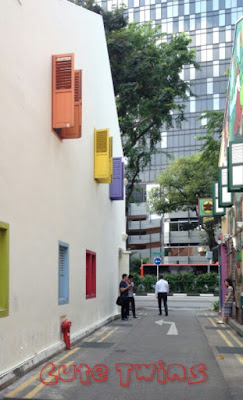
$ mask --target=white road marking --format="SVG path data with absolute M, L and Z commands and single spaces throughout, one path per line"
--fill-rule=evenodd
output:
M 157 324 L 161 326 L 164 324 L 169 324 L 171 325 L 169 331 L 168 329 L 167 335 L 178 335 L 178 330 L 177 330 L 175 322 L 164 321 L 163 318 L 162 320 L 156 321 L 154 322 Z

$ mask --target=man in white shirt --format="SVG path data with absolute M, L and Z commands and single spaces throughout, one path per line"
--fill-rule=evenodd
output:
M 160 280 L 156 282 L 155 289 L 155 295 L 156 295 L 158 299 L 159 315 L 162 315 L 161 302 L 162 298 L 164 305 L 165 313 L 166 317 L 168 315 L 167 296 L 169 292 L 169 286 L 167 281 L 163 279 L 163 275 L 160 275 Z

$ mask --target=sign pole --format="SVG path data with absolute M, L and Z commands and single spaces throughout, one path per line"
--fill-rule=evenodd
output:
M 154 259 L 154 263 L 157 267 L 157 280 L 158 282 L 159 274 L 159 266 L 161 263 L 161 258 L 157 257 Z

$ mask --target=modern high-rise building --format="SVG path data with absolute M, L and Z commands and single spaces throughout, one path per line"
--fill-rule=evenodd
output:
M 243 14 L 243 0 L 160 0 L 103 0 L 98 2 L 104 9 L 111 10 L 122 3 L 126 5 L 129 22 L 135 21 L 140 24 L 150 20 L 155 25 L 162 25 L 162 32 L 169 34 L 165 40 L 169 40 L 170 34 L 184 32 L 188 34 L 192 40 L 191 47 L 196 49 L 196 59 L 202 69 L 197 70 L 192 66 L 186 66 L 182 72 L 182 79 L 191 82 L 193 91 L 196 97 L 191 97 L 186 104 L 185 115 L 186 119 L 180 128 L 175 127 L 168 132 L 162 129 L 161 134 L 161 141 L 158 145 L 158 153 L 153 156 L 151 165 L 140 173 L 141 185 L 141 191 L 138 195 L 138 199 L 142 204 L 146 199 L 147 186 L 154 183 L 155 179 L 166 166 L 169 160 L 165 152 L 167 152 L 176 158 L 190 155 L 196 153 L 200 150 L 201 144 L 195 137 L 203 134 L 201 127 L 207 121 L 198 119 L 204 110 L 223 110 L 225 106 L 228 77 L 225 73 L 230 66 L 235 27 L 235 23 Z M 200 251 L 195 250 L 200 242 L 199 231 L 193 241 L 189 240 L 190 231 L 196 230 L 195 225 L 197 218 L 196 214 L 190 215 L 188 220 L 187 212 L 165 216 L 165 221 L 168 225 L 164 231 L 164 235 L 154 232 L 154 220 L 151 233 L 148 228 L 142 228 L 148 224 L 149 218 L 140 221 L 138 226 L 138 220 L 134 221 L 132 215 L 146 215 L 145 208 L 140 204 L 144 212 L 139 212 L 139 207 L 132 205 L 128 222 L 129 244 L 130 249 L 135 252 L 134 256 L 142 258 L 146 256 L 152 257 L 152 251 L 159 251 L 158 241 L 165 246 L 167 254 L 176 254 L 178 263 L 185 262 L 187 257 L 189 263 L 193 262 L 191 254 L 199 256 Z M 176 231 L 181 231 L 181 238 L 174 239 Z M 157 229 L 160 225 L 160 220 L 157 220 Z M 184 249 L 187 243 L 188 247 L 187 253 Z M 173 250 L 176 243 L 178 251 Z M 203 256 L 200 260 L 206 262 Z

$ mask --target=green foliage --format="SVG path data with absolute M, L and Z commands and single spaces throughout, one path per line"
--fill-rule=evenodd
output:
M 135 259 L 132 259 L 130 268 L 130 272 L 134 275 L 134 273 L 136 273 L 140 274 L 141 260 L 142 259 L 137 258 L 133 258 Z
M 214 311 L 219 311 L 219 301 L 215 301 L 213 304 L 213 307 Z
M 181 273 L 170 273 L 164 274 L 164 279 L 168 281 L 170 289 L 170 293 L 214 293 L 219 284 L 218 279 L 218 275 L 215 273 L 208 273 L 204 274 L 196 275 L 192 272 L 185 272 Z M 154 286 L 157 280 L 156 275 L 146 275 L 142 278 L 137 276 L 136 279 L 137 286 L 143 285 L 143 291 L 148 292 L 154 292 Z
M 100 15 L 103 17 L 104 26 L 105 28 L 106 34 L 107 36 L 110 32 L 118 30 L 125 27 L 127 24 L 127 17 L 125 17 L 124 12 L 125 8 L 126 7 L 122 6 L 118 8 L 115 8 L 111 11 L 107 11 L 103 9 L 97 4 L 96 4 L 94 0 L 68 0 L 71 2 L 83 7 Z
M 141 283 L 144 285 L 146 293 L 147 292 L 154 292 L 154 286 L 157 280 L 157 277 L 153 275 L 148 275 L 150 274 L 146 275 L 141 279 Z
M 134 23 L 107 36 L 111 67 L 120 125 L 124 154 L 128 158 L 127 177 L 129 182 L 127 191 L 129 197 L 138 179 L 138 174 L 150 163 L 152 154 L 156 152 L 156 145 L 161 139 L 161 130 L 164 125 L 168 130 L 173 124 L 172 111 L 177 111 L 177 118 L 175 122 L 179 126 L 184 117 L 184 105 L 175 100 L 186 101 L 191 93 L 189 83 L 184 81 L 180 77 L 180 73 L 184 65 L 193 65 L 198 68 L 194 59 L 195 51 L 189 49 L 190 39 L 184 34 L 174 35 L 168 43 L 162 41 L 165 34 L 160 33 L 160 27 L 153 28 L 150 23 L 138 25 Z
M 184 117 L 184 104 L 192 94 L 189 83 L 181 79 L 180 74 L 184 66 L 193 65 L 198 70 L 199 66 L 195 60 L 195 50 L 189 48 L 191 39 L 183 33 L 172 35 L 168 42 L 163 41 L 165 34 L 160 32 L 161 26 L 153 28 L 152 23 L 140 24 L 127 24 L 127 20 L 124 16 L 124 7 L 109 11 L 105 11 L 92 0 L 70 0 L 73 2 L 99 14 L 103 17 L 107 41 L 120 127 L 124 154 L 128 161 L 126 169 L 126 176 L 128 180 L 127 191 L 127 201 L 131 198 L 132 192 L 139 180 L 139 172 L 150 164 L 152 155 L 157 152 L 156 145 L 161 139 L 161 131 L 163 126 L 167 130 L 175 124 L 179 126 Z M 176 111 L 177 118 L 173 120 L 172 111 Z
M 200 293 L 210 293 L 214 292 L 215 288 L 218 287 L 219 283 L 218 278 L 218 274 L 216 273 L 207 273 L 205 274 L 197 275 L 195 283 L 195 290 L 199 292 Z
M 130 271 L 134 276 L 133 272 L 134 273 L 135 272 L 139 274 L 140 274 L 141 271 L 140 270 L 141 264 L 146 264 L 149 259 L 149 257 L 142 259 L 138 258 L 134 258 L 131 260 Z
M 219 284 L 218 274 L 214 273 L 208 273 L 204 274 L 196 275 L 192 272 L 184 272 L 182 273 L 170 273 L 164 274 L 164 279 L 168 281 L 170 289 L 170 293 L 216 293 Z M 154 289 L 157 278 L 155 275 L 146 275 L 142 278 L 140 275 L 135 273 L 134 276 L 134 282 L 136 287 L 135 292 L 147 292 L 154 293 Z
M 168 273 L 170 274 L 164 274 L 164 279 L 168 281 L 170 293 L 176 292 L 177 293 L 183 292 L 183 273 L 179 274 L 179 273 L 174 274 Z
M 177 210 L 186 210 L 190 209 L 196 211 L 198 197 L 210 196 L 212 189 L 212 182 L 216 175 L 215 166 L 201 159 L 201 153 L 187 157 L 183 157 L 171 162 L 164 172 L 162 172 L 156 181 L 160 186 L 160 188 L 154 188 L 151 193 L 147 203 L 149 207 L 149 209 L 158 214 L 171 212 Z
M 196 139 L 202 141 L 202 145 L 201 150 L 202 154 L 201 158 L 207 162 L 209 162 L 217 167 L 218 165 L 219 152 L 220 148 L 221 136 L 223 127 L 224 111 L 215 111 L 205 110 L 199 119 L 202 120 L 206 119 L 207 123 L 201 126 L 201 129 L 206 129 L 206 135 L 201 136 L 197 136 Z
M 212 184 L 218 177 L 218 161 L 221 135 L 224 113 L 221 111 L 207 111 L 201 115 L 200 120 L 206 119 L 207 123 L 201 127 L 206 130 L 206 135 L 197 137 L 197 139 L 203 141 L 200 153 L 192 156 L 180 158 L 171 162 L 167 168 L 157 179 L 157 183 L 163 188 L 163 193 L 160 188 L 152 190 L 148 205 L 150 210 L 159 213 L 165 213 L 180 210 L 185 210 L 190 209 L 196 211 L 197 207 L 198 197 L 206 197 L 212 195 Z M 213 234 L 211 227 L 209 227 L 209 234 Z M 213 236 L 208 240 L 214 243 Z

